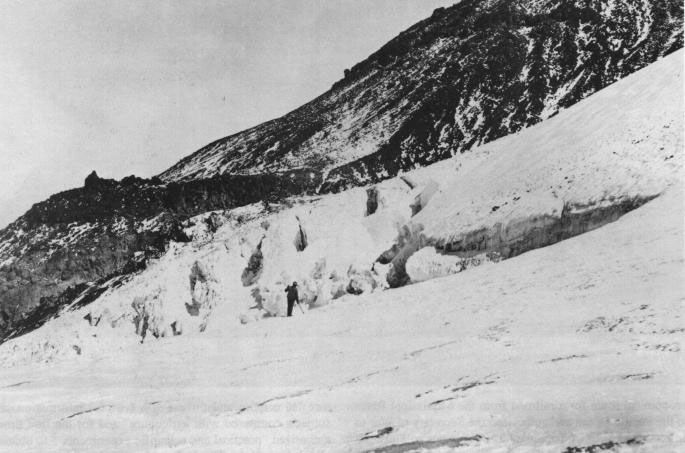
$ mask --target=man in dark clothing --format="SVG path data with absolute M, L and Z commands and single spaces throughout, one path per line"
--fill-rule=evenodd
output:
M 287 294 L 287 315 L 288 317 L 292 316 L 292 311 L 295 303 L 299 303 L 299 297 L 297 287 L 297 282 L 293 282 L 292 285 L 287 286 L 285 290 Z

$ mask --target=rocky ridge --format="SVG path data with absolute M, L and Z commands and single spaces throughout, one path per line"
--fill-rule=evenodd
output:
M 165 181 L 193 180 L 220 174 L 251 174 L 309 170 L 323 179 L 318 192 L 334 192 L 353 186 L 377 182 L 403 172 L 454 156 L 542 121 L 608 85 L 682 47 L 683 5 L 675 1 L 593 0 L 515 0 L 463 1 L 453 6 L 436 10 L 433 15 L 401 33 L 364 61 L 345 71 L 345 77 L 320 97 L 282 117 L 211 143 L 159 175 Z

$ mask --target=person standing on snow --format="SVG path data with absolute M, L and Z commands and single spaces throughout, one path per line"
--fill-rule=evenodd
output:
M 149 329 L 149 319 L 150 315 L 146 308 L 145 303 L 145 299 L 137 295 L 134 299 L 131 305 L 135 312 L 134 323 L 136 327 L 136 333 L 141 336 L 140 344 L 144 342 L 147 332 Z
M 285 291 L 287 294 L 287 315 L 288 317 L 292 316 L 292 311 L 295 303 L 299 303 L 299 296 L 297 288 L 297 282 L 295 281 L 290 285 L 286 287 Z

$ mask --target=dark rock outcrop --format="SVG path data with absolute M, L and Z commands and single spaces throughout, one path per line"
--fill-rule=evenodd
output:
M 80 293 L 69 289 L 141 269 L 147 260 L 158 256 L 165 251 L 170 241 L 183 242 L 189 240 L 183 230 L 189 217 L 209 211 L 232 208 L 259 201 L 278 200 L 295 193 L 312 193 L 320 180 L 310 178 L 309 172 L 303 170 L 282 175 L 222 176 L 196 181 L 165 184 L 158 179 L 146 179 L 130 176 L 120 181 L 100 178 L 94 171 L 88 176 L 84 187 L 63 192 L 35 205 L 23 216 L 0 232 L 0 309 L 6 313 L 8 320 L 0 323 L 0 337 L 19 330 L 20 325 L 37 325 L 34 321 L 24 322 L 25 317 L 37 311 L 41 320 L 48 314 L 56 314 L 58 308 L 67 304 Z

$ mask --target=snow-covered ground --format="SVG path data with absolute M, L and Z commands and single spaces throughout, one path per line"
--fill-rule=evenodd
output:
M 685 449 L 682 343 L 685 325 L 681 317 L 685 291 L 683 280 L 683 112 L 682 49 L 540 124 L 477 149 L 455 161 L 448 160 L 377 185 L 322 197 L 293 198 L 280 205 L 258 204 L 197 217 L 187 231 L 193 242 L 172 245 L 165 255 L 81 309 L 67 310 L 35 331 L 0 345 L 0 449 L 11 451 L 360 451 L 394 445 L 382 451 L 443 450 L 462 447 L 467 451 L 593 451 L 612 449 L 662 451 Z M 559 223 L 576 221 L 588 212 L 589 233 L 495 263 L 485 247 L 468 256 L 438 253 L 434 247 L 465 243 L 476 232 L 485 244 L 505 245 Z M 380 255 L 400 256 L 407 250 L 407 271 L 415 285 L 386 291 L 389 266 L 375 262 Z M 297 279 L 305 312 L 283 319 L 286 285 Z M 632 200 L 643 201 L 658 197 L 620 218 L 626 210 L 595 214 Z
M 453 276 L 361 297 L 345 296 L 338 303 L 291 318 L 273 318 L 239 327 L 230 326 L 193 337 L 178 336 L 106 352 L 92 360 L 62 361 L 50 366 L 32 365 L 3 370 L 0 374 L 0 445 L 4 451 L 360 451 L 410 443 L 423 451 L 445 451 L 462 444 L 464 451 L 564 451 L 569 447 L 621 444 L 622 451 L 678 451 L 685 448 L 685 389 L 682 381 L 685 284 L 683 277 L 683 192 L 676 188 L 599 230 L 495 264 L 486 265 Z M 377 451 L 409 451 L 407 446 Z

